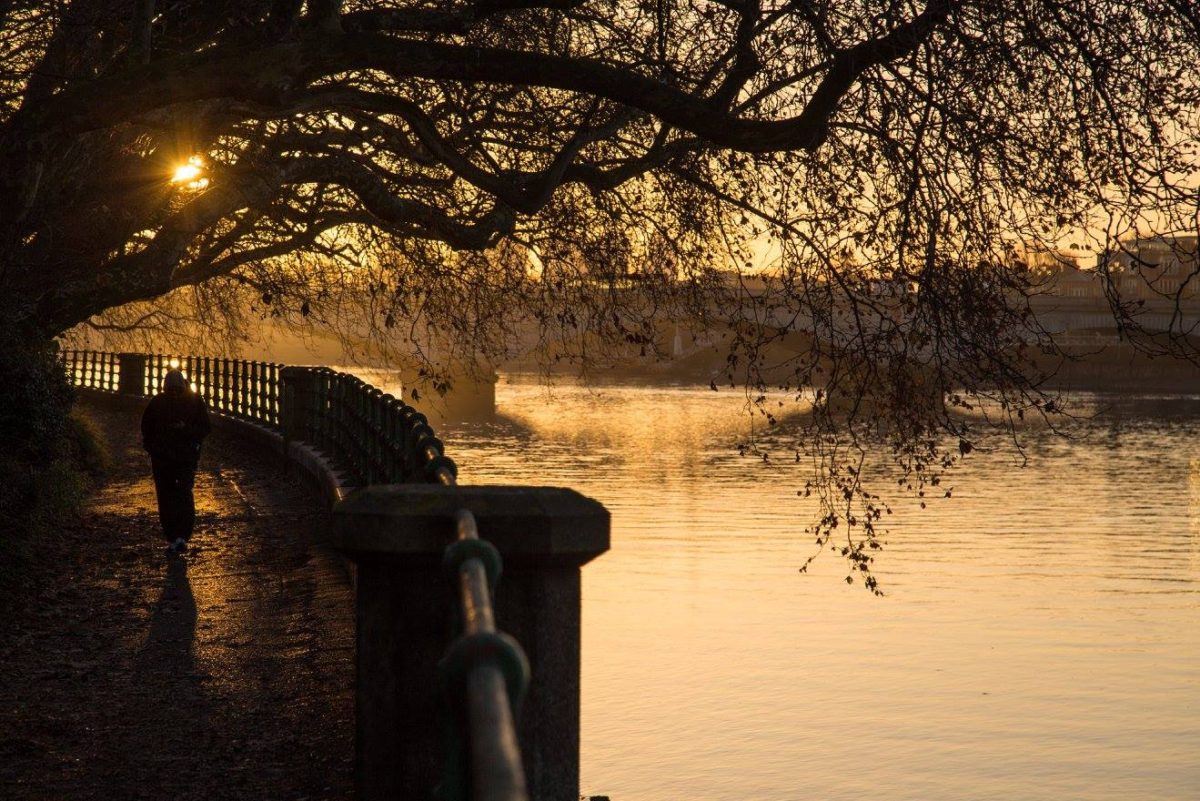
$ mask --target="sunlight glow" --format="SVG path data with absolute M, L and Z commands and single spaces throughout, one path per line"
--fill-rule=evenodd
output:
M 171 182 L 188 182 L 194 179 L 199 175 L 200 171 L 199 167 L 192 163 L 188 163 L 180 166 L 176 169 Z
M 182 184 L 189 189 L 202 189 L 208 186 L 209 182 L 207 178 L 201 177 L 203 162 L 199 156 L 191 156 L 186 163 L 178 166 L 172 175 L 171 183 Z

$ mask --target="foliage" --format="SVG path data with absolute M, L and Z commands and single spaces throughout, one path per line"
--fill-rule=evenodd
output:
M 91 482 L 105 473 L 111 465 L 111 457 L 93 422 L 77 410 L 57 417 L 55 428 L 58 438 L 46 441 L 36 457 L 22 459 L 14 452 L 6 452 L 0 458 L 0 607 L 7 610 L 20 603 L 38 579 L 37 564 L 50 543 L 63 537 L 63 528 L 77 511 Z
M 98 475 L 106 469 L 108 458 L 94 428 L 83 418 L 70 412 L 73 395 L 51 345 L 32 347 L 9 341 L 0 364 L 0 386 L 5 386 L 5 402 L 0 405 L 0 596 L 10 596 L 16 578 L 22 575 L 36 553 L 40 539 L 59 535 L 58 529 L 78 505 L 89 476 Z
M 0 405 L 0 451 L 6 458 L 25 464 L 45 463 L 61 455 L 60 449 L 66 440 L 68 425 L 67 415 L 73 398 L 73 393 L 57 360 L 53 343 L 36 343 L 32 346 L 23 343 L 0 339 L 4 357 L 0 362 L 0 385 L 5 388 L 5 402 Z
M 544 359 L 587 360 L 599 353 L 655 353 L 661 320 L 678 320 L 710 336 L 727 357 L 725 379 L 753 392 L 775 384 L 806 395 L 814 405 L 798 451 L 813 451 L 827 514 L 813 532 L 823 548 L 837 529 L 854 568 L 867 574 L 883 503 L 864 485 L 864 443 L 883 440 L 914 493 L 979 442 L 979 408 L 1002 428 L 1052 407 L 1029 356 L 1062 356 L 1029 308 L 1043 281 L 1022 254 L 1090 239 L 1104 278 L 1123 234 L 1197 229 L 1200 13 L 1181 0 L 991 2 L 982 0 L 871 0 L 765 3 L 754 0 L 484 0 L 436 5 L 359 0 L 213 2 L 88 0 L 0 3 L 0 173 L 1 323 L 37 339 L 83 323 L 121 329 L 173 319 L 244 321 L 244 315 L 325 322 L 435 357 L 502 358 L 531 330 Z M 1195 357 L 1189 317 L 1180 314 L 1161 338 L 1139 337 L 1143 347 Z M 1140 308 L 1109 281 L 1111 309 L 1125 331 L 1138 338 Z M 1194 271 L 1163 298 L 1178 301 L 1196 281 Z M 196 156 L 195 174 L 175 171 Z

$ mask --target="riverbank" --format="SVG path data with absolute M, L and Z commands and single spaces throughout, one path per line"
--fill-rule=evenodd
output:
M 1165 393 L 1186 394 L 1200 393 L 1200 362 L 1164 355 L 1152 356 L 1128 343 L 1106 336 L 1077 335 L 1064 337 L 1060 344 L 1064 357 L 1037 356 L 1032 360 L 1031 375 L 1045 376 L 1041 386 L 1050 391 L 1089 392 Z M 547 370 L 532 362 L 513 362 L 500 367 L 501 374 L 544 375 L 563 381 L 578 381 L 598 385 L 709 387 L 728 388 L 730 383 L 725 353 L 712 348 L 699 350 L 686 356 L 620 364 L 594 365 L 582 372 L 577 366 Z M 793 351 L 776 347 L 763 352 L 762 377 L 771 386 L 794 385 L 794 375 L 788 364 L 800 357 Z

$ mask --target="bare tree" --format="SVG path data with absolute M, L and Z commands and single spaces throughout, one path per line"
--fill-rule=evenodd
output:
M 114 308 L 189 287 L 236 291 L 259 311 L 332 316 L 351 294 L 387 331 L 425 322 L 477 347 L 503 349 L 505 311 L 537 321 L 561 354 L 605 343 L 638 349 L 654 345 L 654 319 L 667 312 L 728 331 L 730 376 L 747 384 L 816 387 L 812 442 L 878 429 L 920 487 L 923 471 L 971 448 L 970 425 L 953 411 L 992 394 L 1002 420 L 1046 408 L 1028 353 L 1056 348 L 1025 302 L 1037 284 L 1016 258 L 1023 248 L 1090 237 L 1101 253 L 1135 226 L 1196 230 L 1200 15 L 1189 0 L 1037 0 L 1020 4 L 965 0 L 780 0 L 482 0 L 478 2 L 63 0 L 0 3 L 0 321 L 15 341 L 38 342 Z M 850 556 L 867 561 L 879 508 L 852 459 L 830 461 L 837 478 L 818 538 L 851 519 L 866 535 L 847 541 Z M 753 291 L 726 277 L 766 249 L 777 262 Z M 1194 353 L 1184 317 L 1167 332 L 1172 352 Z M 1114 291 L 1112 311 L 1136 333 L 1136 311 Z M 784 364 L 772 364 L 772 342 L 803 343 Z

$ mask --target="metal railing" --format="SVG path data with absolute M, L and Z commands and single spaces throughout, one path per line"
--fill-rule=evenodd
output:
M 425 415 L 403 401 L 368 384 L 355 376 L 325 368 L 288 367 L 284 371 L 284 388 L 287 405 L 294 411 L 285 427 L 290 436 L 311 444 L 353 475 L 360 485 L 441 481 L 441 475 L 456 476 L 457 469 L 453 461 L 444 455 L 444 447 L 431 428 Z
M 179 368 L 212 409 L 280 431 L 284 437 L 311 445 L 363 485 L 424 482 L 456 487 L 457 469 L 422 413 L 354 376 L 322 367 L 288 367 L 272 363 L 218 358 L 71 350 L 62 353 L 62 363 L 73 386 L 142 397 L 156 393 L 169 369 Z M 443 563 L 455 588 L 456 634 L 439 666 L 444 676 L 449 714 L 445 768 L 438 796 L 443 801 L 529 801 L 514 719 L 529 682 L 529 663 L 518 642 L 496 630 L 492 600 L 503 562 L 496 548 L 479 537 L 475 516 L 467 509 L 456 512 L 456 539 L 444 551 Z
M 155 395 L 169 369 L 180 368 L 210 409 L 257 423 L 315 447 L 358 485 L 441 481 L 443 475 L 455 476 L 458 470 L 424 416 L 411 406 L 352 375 L 323 367 L 287 367 L 277 363 L 198 356 L 69 350 L 62 353 L 62 363 L 73 386 L 141 396 Z
M 193 389 L 204 398 L 210 409 L 275 428 L 280 426 L 280 364 L 222 358 L 156 354 L 113 353 L 83 350 L 62 351 L 61 360 L 72 384 L 79 387 L 144 396 L 155 394 L 169 369 L 179 368 L 187 376 Z
M 280 406 L 279 375 L 282 365 L 264 362 L 208 357 L 146 354 L 142 394 L 154 394 L 168 371 L 174 368 L 180 369 L 189 380 L 194 391 L 201 395 L 211 409 L 276 428 L 280 425 Z
M 118 390 L 119 367 L 117 354 L 104 352 L 71 350 L 61 352 L 61 360 L 67 372 L 69 380 L 73 386 L 114 392 Z
M 525 653 L 514 639 L 496 629 L 492 598 L 502 570 L 502 558 L 494 546 L 479 537 L 475 516 L 467 508 L 456 511 L 456 539 L 444 552 L 443 563 L 455 587 L 461 634 L 448 648 L 440 666 L 445 678 L 450 714 L 445 776 L 438 797 L 447 801 L 529 801 L 515 721 L 529 681 L 530 669 Z M 455 475 L 442 470 L 438 481 L 447 487 L 456 485 Z

